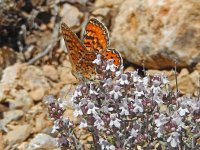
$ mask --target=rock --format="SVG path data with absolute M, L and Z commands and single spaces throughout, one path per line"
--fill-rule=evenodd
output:
M 40 132 L 46 127 L 50 125 L 48 121 L 47 122 L 45 118 L 47 117 L 46 114 L 42 113 L 38 115 L 37 114 L 35 121 L 35 125 L 34 132 L 36 133 Z
M 80 122 L 80 118 L 76 117 L 74 117 L 73 113 L 74 111 L 75 110 L 69 107 L 67 107 L 63 115 L 65 117 L 69 118 L 69 120 L 75 123 L 76 123 Z
M 46 90 L 48 90 L 50 87 L 47 80 L 44 76 L 44 74 L 42 70 L 35 66 L 32 66 L 24 65 L 20 70 L 21 75 L 20 80 L 21 78 L 21 82 L 19 84 L 23 87 L 28 91 L 34 90 L 40 87 L 42 87 Z
M 69 27 L 73 27 L 77 26 L 76 27 L 80 25 L 80 20 L 83 16 L 83 14 L 75 7 L 66 3 L 67 4 L 64 4 L 62 9 L 60 13 L 60 16 L 63 17 L 62 20 L 62 22 L 66 23 Z
M 57 81 L 58 79 L 58 74 L 56 69 L 52 66 L 48 65 L 44 65 L 42 68 L 45 76 L 49 78 L 54 81 Z
M 124 71 L 125 72 L 131 72 L 136 71 L 134 70 L 136 69 L 131 66 L 127 67 Z
M 25 105 L 23 104 L 26 100 L 26 102 L 30 102 L 30 95 L 32 98 L 37 101 L 42 99 L 43 95 L 47 93 L 50 88 L 50 86 L 47 79 L 45 78 L 44 74 L 41 69 L 40 69 L 35 66 L 29 66 L 26 64 L 20 64 L 18 63 L 14 65 L 6 68 L 3 72 L 3 74 L 2 78 L 0 82 L 0 101 L 2 101 L 6 99 L 8 101 L 12 101 L 14 105 L 19 106 L 16 104 L 20 101 L 23 102 L 22 105 Z M 29 93 L 27 91 L 31 92 L 29 97 Z M 19 101 L 15 100 L 18 99 Z M 20 106 L 21 107 L 21 103 Z
M 5 105 L 0 103 L 0 113 L 2 113 L 10 110 L 9 109 L 6 105 Z
M 48 91 L 48 95 L 59 95 L 60 91 L 61 87 L 62 89 L 63 83 L 59 81 L 58 83 L 51 83 L 53 87 L 53 88 Z
M 11 110 L 7 112 L 4 112 L 3 114 L 3 118 L 5 118 L 1 121 L 4 122 L 6 124 L 10 122 L 10 121 L 17 120 L 21 117 L 23 116 L 24 112 L 20 110 Z
M 12 66 L 7 67 L 3 72 L 2 78 L 1 79 L 1 83 L 10 84 L 12 84 L 18 76 L 18 72 L 19 74 L 18 69 L 18 65 L 14 65 L 14 67 Z
M 177 75 L 178 87 L 182 95 L 183 94 L 193 94 L 197 93 L 198 87 L 198 82 L 196 82 L 199 78 L 199 74 L 197 70 L 195 70 L 191 73 L 185 68 L 183 69 L 182 69 L 180 73 L 177 73 Z M 147 74 L 152 75 L 160 74 L 161 76 L 162 74 L 166 75 L 169 81 L 170 86 L 175 90 L 176 88 L 176 84 L 174 71 L 169 71 L 165 70 L 161 71 L 157 70 L 147 70 Z
M 113 30 L 111 36 L 112 37 L 111 41 L 113 46 L 120 51 L 127 60 L 133 63 L 141 66 L 143 61 L 145 61 L 145 67 L 155 69 L 174 67 L 174 60 L 176 59 L 178 63 L 178 67 L 186 67 L 193 64 L 200 62 L 200 53 L 199 49 L 200 33 L 200 3 L 198 2 L 185 0 L 179 1 L 170 0 L 164 1 L 159 1 L 153 0 L 148 2 L 139 0 L 125 0 L 120 6 L 117 17 L 115 18 Z
M 92 142 L 93 139 L 91 134 L 87 131 L 85 129 L 85 131 L 82 129 L 80 129 L 79 133 L 81 134 L 78 134 L 79 138 L 81 143 L 83 143 L 84 149 L 91 149 L 91 144 L 87 144 L 91 142 Z
M 9 105 L 10 109 L 14 109 L 19 108 L 28 109 L 33 105 L 33 101 L 26 90 L 23 89 L 18 91 L 15 89 L 11 89 L 10 92 L 10 96 L 12 96 L 12 98 L 8 98 L 7 100 L 10 104 Z
M 94 16 L 95 15 L 98 15 L 107 16 L 110 10 L 109 8 L 100 8 L 93 11 Z
M 174 79 L 175 81 L 175 75 L 173 70 L 170 71 L 166 70 L 156 70 L 150 69 L 146 71 L 146 74 L 151 75 L 162 75 L 162 74 L 167 76 L 168 79 L 171 83 Z
M 199 73 L 200 75 L 200 63 L 198 63 L 195 67 L 195 68 Z
M 67 107 L 74 108 L 73 104 L 71 100 L 73 96 L 74 92 L 76 88 L 76 86 L 71 84 L 67 84 L 64 86 L 63 87 L 60 91 L 60 97 L 61 97 L 66 101 L 67 105 Z
M 1 130 L 0 133 L 0 150 L 3 150 L 4 149 L 3 142 L 3 136 Z
M 24 150 L 27 149 L 28 145 L 28 142 L 23 142 L 19 144 L 17 144 L 16 149 L 20 150 Z
M 42 132 L 43 129 L 47 127 L 52 126 L 52 122 L 49 118 L 48 114 L 46 113 L 48 113 L 48 109 L 46 108 L 45 107 L 42 102 L 38 102 L 37 105 L 35 105 L 28 110 L 25 116 L 27 119 L 28 117 L 29 123 L 32 127 L 33 126 L 32 132 L 34 133 L 38 133 Z
M 190 72 L 186 69 L 182 69 L 180 73 L 180 75 L 179 73 L 177 77 L 178 83 L 178 87 L 181 93 L 184 94 L 194 94 L 197 89 L 198 91 L 197 86 L 198 88 L 198 82 L 195 81 L 198 81 L 199 77 L 198 71 L 193 71 L 192 73 L 188 73 Z M 171 83 L 170 81 L 170 84 L 174 90 L 176 87 L 176 83 L 174 79 Z
M 200 80 L 200 75 L 198 71 L 196 70 L 194 71 L 189 75 L 190 81 L 191 82 L 192 82 L 194 90 L 191 94 L 196 93 L 200 92 L 199 91 L 200 85 L 199 86 L 200 82 L 196 82 Z
M 15 88 L 15 83 L 16 79 L 18 76 L 18 65 L 14 65 L 14 66 L 7 67 L 4 71 L 3 69 L 3 73 L 0 83 L 0 101 L 3 101 L 6 97 L 6 96 L 9 92 L 9 90 Z
M 110 7 L 111 7 L 115 5 L 119 5 L 125 0 L 96 0 L 95 2 L 95 6 L 98 7 L 103 7 L 101 6 L 107 7 L 105 6 Z
M 87 0 L 68 0 L 68 3 L 73 3 L 74 4 L 78 3 L 83 5 L 87 5 L 85 4 L 89 1 Z
M 17 60 L 17 55 L 14 50 L 8 47 L 4 47 L 0 48 L 0 74 L 1 76 L 2 69 L 5 68 L 10 65 L 14 64 Z
M 57 147 L 56 143 L 56 139 L 51 137 L 52 136 L 50 136 L 46 134 L 40 134 L 42 133 L 38 134 L 31 140 L 27 149 L 27 150 L 31 150 L 46 149 L 52 149 Z
M 39 87 L 33 90 L 29 93 L 30 97 L 35 101 L 41 101 L 45 94 L 45 89 L 43 87 Z
M 32 128 L 30 125 L 26 124 L 27 125 L 22 125 L 14 126 L 13 130 L 7 133 L 8 134 L 4 136 L 4 143 L 7 142 L 8 142 L 9 145 L 17 142 L 22 142 L 31 134 Z
M 58 70 L 60 79 L 63 84 L 66 84 L 77 83 L 77 79 L 75 78 L 71 72 L 71 68 L 69 67 L 59 67 Z

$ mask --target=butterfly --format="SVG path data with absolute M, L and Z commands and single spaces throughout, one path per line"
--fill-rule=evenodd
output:
M 110 44 L 108 31 L 105 25 L 95 18 L 91 18 L 86 25 L 85 30 L 82 41 L 77 37 L 75 33 L 64 23 L 61 24 L 61 31 L 68 51 L 69 57 L 72 67 L 72 72 L 75 77 L 79 79 L 84 79 L 93 80 L 98 73 L 97 73 L 96 69 L 96 65 L 92 62 L 97 58 L 97 54 L 99 54 L 106 60 L 113 59 L 113 62 L 118 70 L 121 67 L 122 63 L 122 58 L 118 51 L 117 50 L 108 48 Z

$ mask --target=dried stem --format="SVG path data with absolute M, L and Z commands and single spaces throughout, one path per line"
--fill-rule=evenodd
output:
M 180 97 L 179 96 L 179 90 L 178 86 L 177 73 L 177 60 L 175 60 L 175 68 L 174 72 L 176 84 L 176 98 Z
M 197 99 L 199 102 L 200 98 L 200 73 L 199 75 L 199 83 L 198 87 L 199 85 L 198 90 L 198 95 Z

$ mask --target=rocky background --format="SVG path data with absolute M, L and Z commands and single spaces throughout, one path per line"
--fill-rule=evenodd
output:
M 80 38 L 84 30 L 84 26 L 90 17 L 95 17 L 102 21 L 107 27 L 110 33 L 111 47 L 115 48 L 120 51 L 124 60 L 125 71 L 138 69 L 142 76 L 144 68 L 148 74 L 165 73 L 169 78 L 171 86 L 176 89 L 174 70 L 176 65 L 177 71 L 178 87 L 181 94 L 189 94 L 197 97 L 199 88 L 200 72 L 200 1 L 196 0 L 128 0 L 32 0 L 28 1 L 22 0 L 0 0 L 0 90 L 0 150 L 17 149 L 21 150 L 26 149 L 57 149 L 55 139 L 56 135 L 51 134 L 51 130 L 52 122 L 48 119 L 47 110 L 42 100 L 45 95 L 54 95 L 57 97 L 64 97 L 68 92 L 68 100 L 73 92 L 74 85 L 77 81 L 71 73 L 71 65 L 68 60 L 67 51 L 60 33 L 59 27 L 61 22 L 65 22 Z M 67 109 L 66 114 L 71 115 L 73 110 Z M 90 137 L 86 135 L 81 140 L 88 140 Z

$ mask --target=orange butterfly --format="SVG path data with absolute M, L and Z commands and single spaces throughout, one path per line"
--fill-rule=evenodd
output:
M 61 29 L 65 44 L 68 50 L 69 58 L 72 65 L 72 72 L 75 76 L 76 78 L 81 79 L 85 79 L 92 80 L 98 74 L 96 70 L 96 64 L 93 63 L 97 56 L 97 54 L 101 54 L 106 60 L 111 59 L 113 59 L 114 63 L 118 70 L 121 67 L 122 63 L 122 59 L 119 53 L 119 52 L 114 49 L 108 49 L 110 43 L 109 41 L 109 37 L 107 29 L 103 23 L 94 18 L 93 18 L 91 19 L 90 19 L 85 28 L 85 32 L 83 38 L 83 42 L 76 36 L 68 26 L 64 23 L 61 24 Z

